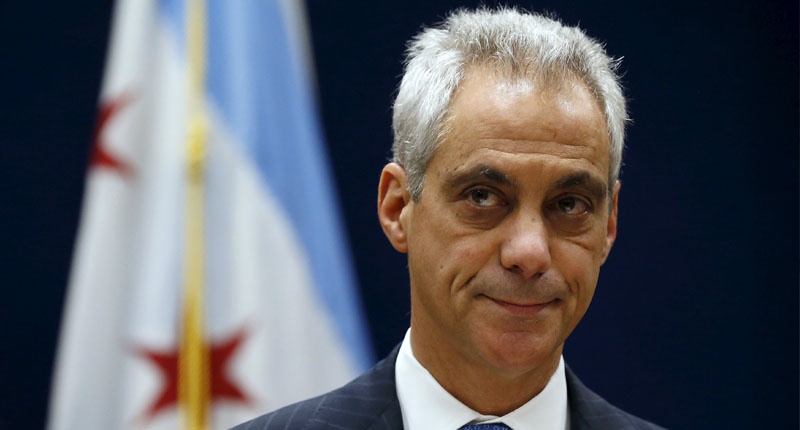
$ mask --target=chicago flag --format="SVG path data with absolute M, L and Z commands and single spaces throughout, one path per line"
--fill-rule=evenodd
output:
M 120 0 L 116 5 L 105 73 L 55 371 L 48 424 L 51 429 L 177 429 L 226 428 L 270 410 L 341 385 L 369 365 L 372 359 L 358 301 L 353 273 L 314 105 L 302 3 L 294 0 L 160 0 Z

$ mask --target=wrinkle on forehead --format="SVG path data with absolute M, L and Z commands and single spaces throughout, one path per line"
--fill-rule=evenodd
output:
M 525 96 L 536 93 L 542 102 L 547 103 L 553 102 L 570 104 L 580 92 L 580 98 L 590 102 L 600 112 L 600 116 L 604 119 L 604 112 L 602 103 L 581 78 L 567 70 L 557 73 L 540 73 L 540 70 L 530 69 L 523 73 L 516 73 L 500 68 L 485 64 L 474 64 L 466 67 L 462 80 L 456 88 L 451 100 L 450 107 L 454 105 L 456 99 L 461 96 L 465 88 L 471 86 L 474 80 L 478 86 L 486 88 L 491 87 L 506 97 L 513 97 L 517 95 Z M 606 121 L 602 120 L 603 126 L 607 127 Z
M 518 104 L 535 95 L 538 99 L 540 106 L 556 107 L 559 112 L 575 120 L 588 120 L 594 126 L 603 127 L 603 132 L 607 134 L 607 127 L 602 109 L 586 85 L 575 77 L 565 76 L 557 82 L 542 81 L 531 77 L 510 77 L 490 68 L 477 66 L 469 68 L 453 96 L 449 111 L 448 122 L 458 117 L 459 100 L 464 99 L 462 103 L 476 103 L 485 109 L 492 109 L 500 112 L 513 110 Z M 584 108 L 588 105 L 594 108 L 590 111 Z
M 476 139 L 479 143 L 477 149 L 483 149 L 512 154 L 561 153 L 581 155 L 590 155 L 601 151 L 602 146 L 588 144 L 584 141 L 565 140 L 552 139 L 554 140 L 536 140 L 504 138 L 494 138 L 493 137 Z
M 538 88 L 535 83 L 527 79 L 500 78 L 493 73 L 474 68 L 464 79 L 460 88 L 453 101 L 448 122 L 448 130 L 443 143 L 450 147 L 451 154 L 457 153 L 468 159 L 469 153 L 484 148 L 503 152 L 525 154 L 548 154 L 567 159 L 584 159 L 605 172 L 610 168 L 610 150 L 607 129 L 604 116 L 587 88 L 577 80 L 561 86 L 555 91 Z

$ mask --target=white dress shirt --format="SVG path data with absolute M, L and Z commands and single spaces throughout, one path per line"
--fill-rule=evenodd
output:
M 566 382 L 563 357 L 559 360 L 559 365 L 546 386 L 539 394 L 517 409 L 501 417 L 483 415 L 469 408 L 447 392 L 419 362 L 413 355 L 409 329 L 403 340 L 395 366 L 396 389 L 401 409 L 405 430 L 456 430 L 467 424 L 502 422 L 515 430 L 568 430 L 568 406 Z

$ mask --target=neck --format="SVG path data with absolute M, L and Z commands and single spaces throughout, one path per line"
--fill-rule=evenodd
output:
M 484 360 L 455 352 L 451 345 L 444 345 L 440 342 L 434 341 L 420 333 L 416 334 L 412 323 L 411 332 L 411 343 L 414 356 L 431 374 L 442 387 L 466 406 L 484 415 L 504 416 L 528 402 L 543 390 L 558 367 L 561 355 L 561 347 L 544 362 L 532 367 L 521 369 L 506 369 L 493 366 Z

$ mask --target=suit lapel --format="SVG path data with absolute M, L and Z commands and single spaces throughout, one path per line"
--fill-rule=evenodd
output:
M 597 402 L 602 399 L 586 387 L 571 370 L 567 365 L 566 370 L 566 377 L 567 383 L 570 419 L 570 426 L 571 430 L 585 430 L 598 428 L 591 424 L 591 417 L 597 413 Z
M 369 371 L 365 373 L 343 387 L 324 396 L 312 419 L 318 423 L 336 423 L 340 427 L 344 424 L 348 429 L 359 430 L 403 430 L 402 415 L 396 393 L 395 380 L 395 363 L 399 350 L 399 345 L 383 360 L 378 363 Z
M 396 401 L 381 414 L 367 430 L 403 430 L 403 425 L 401 409 L 400 410 L 399 402 Z
M 403 430 L 402 414 L 396 393 L 395 372 L 395 365 L 400 346 L 398 344 L 390 354 L 375 367 L 371 380 L 373 383 L 382 385 L 383 389 L 375 392 L 384 401 L 386 406 L 384 410 L 380 412 L 371 426 L 367 427 L 367 430 Z M 390 386 L 390 390 L 385 388 Z
M 566 375 L 570 413 L 570 430 L 614 430 L 633 429 L 630 418 L 623 412 L 610 404 L 598 395 L 587 388 L 567 366 Z

